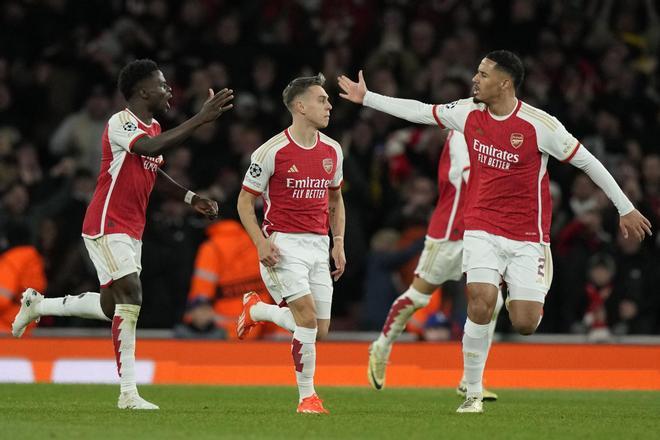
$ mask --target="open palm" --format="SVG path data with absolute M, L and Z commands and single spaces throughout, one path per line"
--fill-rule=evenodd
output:
M 356 83 L 344 75 L 338 76 L 338 84 L 344 93 L 340 93 L 340 97 L 341 97 L 357 104 L 362 104 L 367 90 L 366 83 L 365 83 L 362 70 L 360 70 L 358 74 L 358 82 Z

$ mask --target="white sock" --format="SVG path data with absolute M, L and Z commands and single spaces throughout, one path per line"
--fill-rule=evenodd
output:
M 489 324 L 477 324 L 471 321 L 468 316 L 464 327 L 463 344 L 464 373 L 467 389 L 467 397 L 482 397 L 483 389 L 482 380 L 489 347 L 488 336 Z
M 38 304 L 36 309 L 40 316 L 71 316 L 89 319 L 94 319 L 106 321 L 112 321 L 103 313 L 100 302 L 100 294 L 93 292 L 86 292 L 78 295 L 68 295 L 64 297 L 52 298 L 45 298 Z
M 296 325 L 292 313 L 288 307 L 281 307 L 274 305 L 265 303 L 260 301 L 250 308 L 250 316 L 255 321 L 265 321 L 272 322 L 285 329 L 294 332 Z
M 498 290 L 498 293 L 493 315 L 491 320 L 489 324 L 488 337 L 488 350 L 490 350 L 492 343 L 497 321 L 498 316 L 504 304 L 504 299 L 503 301 L 501 290 Z
M 120 379 L 120 386 L 121 392 L 137 392 L 135 373 L 135 353 L 136 325 L 140 310 L 140 305 L 122 304 L 115 305 L 115 313 L 112 322 L 112 336 L 116 359 L 118 372 Z
M 308 328 L 296 326 L 293 333 L 292 346 L 292 353 L 296 374 L 296 379 L 299 391 L 300 401 L 307 397 L 311 396 L 315 393 L 314 384 L 314 377 L 316 358 L 316 350 L 315 345 L 317 333 L 317 328 Z
M 488 325 L 489 326 L 488 331 L 488 353 L 491 347 L 496 326 L 499 313 L 504 305 L 504 301 L 502 297 L 501 291 L 498 291 L 498 295 L 492 319 Z M 460 383 L 466 383 L 465 371 L 463 371 L 463 375 Z
M 419 309 L 429 304 L 431 296 L 418 291 L 411 285 L 407 290 L 394 301 L 389 311 L 381 332 L 376 343 L 382 346 L 389 346 L 395 341 L 405 328 L 407 323 L 414 312 Z

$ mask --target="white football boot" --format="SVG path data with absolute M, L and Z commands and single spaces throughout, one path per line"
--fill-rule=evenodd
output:
M 483 403 L 481 397 L 467 397 L 464 403 L 460 405 L 456 411 L 458 413 L 483 413 Z
M 29 324 L 34 321 L 38 323 L 40 317 L 36 311 L 36 305 L 43 300 L 44 296 L 34 289 L 28 288 L 22 293 L 21 306 L 19 311 L 16 315 L 12 324 L 12 335 L 17 338 L 20 338 Z
M 379 390 L 383 388 L 385 384 L 385 375 L 389 357 L 391 350 L 391 346 L 382 347 L 374 341 L 369 348 L 369 359 L 367 375 L 369 382 L 374 389 Z
M 117 405 L 119 409 L 148 410 L 157 410 L 160 408 L 158 406 L 147 401 L 140 396 L 136 391 L 131 392 L 122 392 L 119 397 Z
M 495 401 L 499 398 L 497 394 L 483 387 L 483 401 Z M 467 386 L 466 382 L 461 381 L 456 390 L 457 395 L 461 397 L 466 398 Z

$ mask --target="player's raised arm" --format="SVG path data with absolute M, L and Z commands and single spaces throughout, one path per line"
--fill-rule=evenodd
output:
M 233 90 L 225 88 L 216 94 L 210 88 L 208 98 L 198 113 L 178 126 L 159 135 L 153 137 L 143 136 L 134 143 L 132 151 L 145 156 L 158 156 L 167 148 L 178 145 L 192 134 L 196 128 L 206 123 L 211 122 L 233 107 L 232 101 L 234 97 Z
M 627 238 L 631 235 L 640 241 L 644 239 L 645 235 L 651 236 L 652 234 L 650 221 L 643 216 L 634 206 L 619 186 L 613 177 L 598 159 L 591 154 L 588 150 L 578 144 L 577 149 L 569 160 L 571 164 L 582 170 L 590 177 L 592 181 L 602 189 L 618 210 L 620 217 L 620 228 L 624 237 Z
M 614 178 L 598 159 L 594 156 L 572 135 L 565 128 L 557 119 L 536 109 L 525 109 L 524 112 L 528 115 L 535 115 L 529 119 L 535 127 L 537 131 L 539 150 L 551 155 L 559 160 L 569 163 L 585 172 L 596 185 L 603 191 L 616 207 L 620 216 L 620 226 L 623 236 L 628 239 L 630 233 L 640 241 L 647 235 L 651 236 L 651 224 L 634 206 L 619 186 Z M 545 123 L 536 123 L 540 118 L 544 118 Z
M 394 116 L 411 122 L 432 125 L 439 124 L 434 116 L 434 106 L 414 100 L 395 98 L 382 95 L 368 91 L 362 70 L 358 72 L 358 82 L 356 83 L 344 75 L 338 76 L 338 83 L 343 92 L 339 96 L 352 102 L 364 105 Z

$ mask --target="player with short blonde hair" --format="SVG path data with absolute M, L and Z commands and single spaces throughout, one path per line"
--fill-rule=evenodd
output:
M 342 275 L 346 262 L 343 245 L 345 224 L 345 212 L 341 189 L 343 177 L 342 169 L 343 155 L 339 144 L 318 130 L 328 126 L 332 106 L 323 85 L 326 79 L 321 74 L 311 77 L 295 78 L 284 90 L 282 99 L 292 115 L 293 123 L 255 150 L 244 179 L 238 203 L 238 209 L 242 223 L 258 249 L 262 277 L 272 297 L 281 307 L 263 303 L 254 291 L 244 295 L 244 310 L 239 318 L 237 331 L 240 339 L 257 323 L 265 321 L 273 322 L 293 332 L 291 349 L 300 396 L 297 411 L 301 413 L 328 413 L 315 391 L 313 382 L 316 360 L 316 339 L 327 334 L 330 322 L 333 287 L 331 276 L 336 280 Z M 264 199 L 264 219 L 260 228 L 255 213 L 255 202 L 259 196 Z M 329 227 L 333 236 L 332 257 L 336 267 L 331 273 L 328 259 Z

